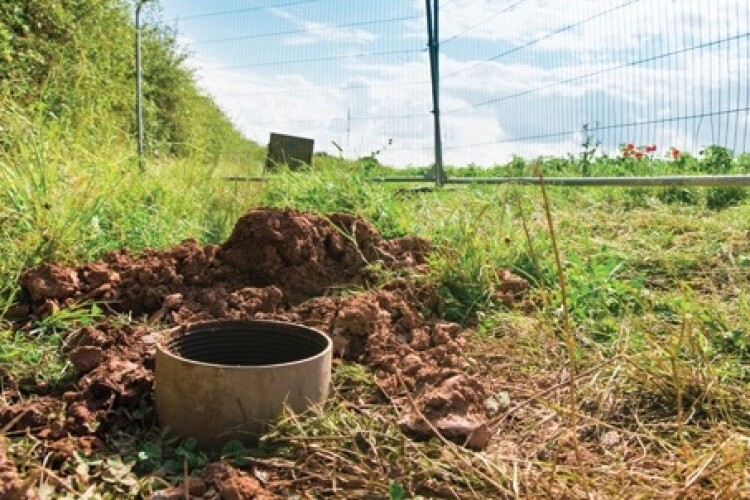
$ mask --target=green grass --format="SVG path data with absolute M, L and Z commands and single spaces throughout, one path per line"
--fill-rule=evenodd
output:
M 51 388 L 65 384 L 74 374 L 71 366 L 63 352 L 68 334 L 78 328 L 92 324 L 104 316 L 98 306 L 93 305 L 62 309 L 34 323 L 24 332 L 9 329 L 0 331 L 0 363 L 11 374 L 21 390 L 38 391 L 40 387 Z
M 495 389 L 504 406 L 497 420 L 499 441 L 485 455 L 407 439 L 400 434 L 387 407 L 352 406 L 352 402 L 372 399 L 372 375 L 356 366 L 342 366 L 336 372 L 336 391 L 325 413 L 282 419 L 261 450 L 233 450 L 233 457 L 299 466 L 320 480 L 309 479 L 308 490 L 327 494 L 326 478 L 333 465 L 347 471 L 350 493 L 405 491 L 407 497 L 426 488 L 452 487 L 459 495 L 582 495 L 584 486 L 601 493 L 653 496 L 693 492 L 722 491 L 737 495 L 748 490 L 738 467 L 750 465 L 736 437 L 750 429 L 750 347 L 749 244 L 747 237 L 750 206 L 746 204 L 715 210 L 701 205 L 662 203 L 656 190 L 641 190 L 643 202 L 634 204 L 628 190 L 549 188 L 567 284 L 578 377 L 576 405 L 584 464 L 554 454 L 565 447 L 570 408 L 564 382 L 568 363 L 554 262 L 538 187 L 472 186 L 417 193 L 367 181 L 354 167 L 331 160 L 321 168 L 303 173 L 280 172 L 262 188 L 224 183 L 208 170 L 185 170 L 185 162 L 164 162 L 142 178 L 132 174 L 112 180 L 128 187 L 117 191 L 84 182 L 86 199 L 62 201 L 59 216 L 74 227 L 48 226 L 60 235 L 53 253 L 39 254 L 38 236 L 23 234 L 38 230 L 46 210 L 33 193 L 57 189 L 55 197 L 70 192 L 43 178 L 18 190 L 17 221 L 23 221 L 25 230 L 4 226 L 4 231 L 15 231 L 18 250 L 4 252 L 7 287 L 24 264 L 50 258 L 89 259 L 120 245 L 132 248 L 169 245 L 186 236 L 218 242 L 242 209 L 262 204 L 322 212 L 343 211 L 367 217 L 388 236 L 419 235 L 434 241 L 430 279 L 445 298 L 444 316 L 478 327 L 468 347 L 472 371 Z M 102 491 L 131 487 L 147 491 L 182 477 L 174 462 L 189 460 L 195 470 L 215 456 L 204 456 L 153 428 L 153 410 L 146 408 L 132 428 L 111 437 L 112 452 L 91 465 L 93 484 Z M 44 336 L 4 332 L 2 357 L 15 360 L 10 370 L 27 382 L 64 383 L 67 369 L 59 352 L 67 324 L 75 325 L 78 318 L 52 317 Z M 508 310 L 494 298 L 498 270 L 506 267 L 530 279 L 532 310 Z M 65 164 L 45 162 L 50 171 L 34 170 L 34 175 L 54 177 Z M 84 235 L 94 216 L 99 217 L 100 235 Z M 599 442 L 605 434 L 620 446 L 604 452 Z M 377 442 L 379 453 L 371 457 L 360 446 Z M 630 462 L 644 445 L 647 462 Z M 30 367 L 43 361 L 49 369 L 35 375 Z M 122 483 L 104 477 L 120 470 Z M 12 447 L 18 455 L 25 449 L 22 439 Z M 510 412 L 515 423 L 508 428 L 503 412 Z
M 613 427 L 647 436 L 656 448 L 679 446 L 682 451 L 666 454 L 681 462 L 677 477 L 687 478 L 696 460 L 712 460 L 707 442 L 729 438 L 725 432 L 744 432 L 750 425 L 748 353 L 748 275 L 750 205 L 742 204 L 717 209 L 703 204 L 663 203 L 659 189 L 643 189 L 634 194 L 627 190 L 550 188 L 563 258 L 579 369 L 584 372 L 602 363 L 607 366 L 586 377 L 578 409 L 585 417 L 605 420 L 604 431 Z M 500 313 L 504 308 L 490 299 L 496 282 L 494 270 L 505 267 L 529 277 L 535 286 L 531 293 L 540 309 L 530 315 L 540 324 L 539 339 L 549 334 L 563 343 L 559 290 L 554 275 L 553 258 L 537 188 L 472 187 L 393 198 L 399 208 L 377 207 L 390 215 L 383 227 L 400 227 L 434 241 L 433 276 L 447 302 L 446 317 L 462 321 L 479 315 L 484 336 L 490 334 L 504 322 L 524 322 L 525 312 Z M 526 344 L 514 364 L 538 365 L 542 354 L 558 369 L 566 367 L 564 351 L 554 350 L 555 355 L 537 353 Z M 284 205 L 315 208 L 306 181 L 288 185 Z M 731 488 L 731 481 L 742 478 L 730 464 L 747 460 L 741 456 L 728 459 L 726 469 L 716 470 L 716 486 Z M 530 380 L 542 380 L 555 370 L 543 364 L 526 372 Z M 541 397 L 541 410 L 559 412 L 564 408 Z M 374 207 L 349 205 L 335 208 L 366 214 Z M 594 479 L 605 492 L 610 486 L 605 474 Z M 564 491 L 580 491 L 581 482 L 566 485 Z M 655 465 L 666 467 L 664 456 L 654 454 Z M 741 481 L 732 491 L 742 492 L 747 484 Z M 484 347 L 489 352 L 501 351 L 490 343 Z M 639 485 L 641 494 L 657 492 Z M 514 378 L 512 373 L 503 373 L 499 380 Z M 344 182 L 346 194 L 357 192 Z M 678 488 L 678 479 L 664 489 Z M 338 192 L 328 193 L 328 200 L 337 198 Z M 387 189 L 376 184 L 371 192 Z M 330 211 L 330 204 L 322 200 L 320 204 Z M 310 186 L 321 181 L 313 176 Z M 674 423 L 663 428 L 665 419 Z M 370 203 L 364 196 L 358 202 Z
M 17 291 L 15 284 L 21 269 L 46 261 L 81 261 L 101 257 L 104 252 L 124 247 L 139 251 L 145 248 L 172 245 L 189 236 L 205 243 L 216 243 L 225 238 L 241 208 L 237 199 L 247 191 L 238 192 L 220 176 L 236 172 L 232 166 L 215 167 L 190 158 L 149 162 L 149 168 L 145 174 L 138 173 L 133 153 L 121 147 L 103 152 L 80 149 L 73 155 L 59 149 L 60 144 L 48 138 L 48 130 L 36 131 L 30 126 L 23 141 L 10 153 L 0 152 L 0 183 L 5 187 L 0 194 L 0 236 L 4 243 L 0 267 L 0 310 L 4 309 Z
M 126 246 L 134 250 L 169 245 L 189 235 L 203 242 L 221 241 L 237 216 L 235 198 L 241 195 L 227 183 L 214 181 L 222 175 L 260 173 L 264 149 L 243 137 L 213 101 L 200 93 L 193 74 L 184 64 L 186 55 L 178 48 L 173 31 L 150 19 L 143 31 L 143 69 L 146 152 L 146 173 L 140 173 L 135 153 L 133 99 L 133 46 L 132 3 L 124 0 L 33 0 L 26 2 L 4 2 L 0 8 L 0 186 L 0 240 L 4 245 L 0 264 L 0 311 L 4 310 L 16 294 L 19 270 L 43 261 L 77 261 L 95 258 L 110 250 Z
M 345 212 L 366 218 L 374 223 L 385 237 L 402 236 L 406 234 L 408 226 L 404 225 L 409 217 L 402 206 L 393 202 L 393 191 L 385 186 L 367 182 L 364 172 L 358 165 L 331 157 L 316 158 L 313 171 L 308 170 L 296 171 L 283 170 L 270 178 L 259 201 L 265 206 L 282 208 L 291 207 L 301 210 L 322 213 Z

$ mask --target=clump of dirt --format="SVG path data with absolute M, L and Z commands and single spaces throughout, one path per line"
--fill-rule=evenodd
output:
M 379 256 L 379 245 L 383 242 L 376 229 L 368 222 L 348 216 L 335 214 L 326 219 L 315 215 L 293 213 L 289 211 L 255 211 L 247 214 L 239 220 L 228 240 L 219 248 L 218 259 L 249 282 L 262 286 L 277 285 L 292 297 L 307 297 L 320 294 L 334 284 L 360 282 L 365 263 L 375 261 Z
M 478 449 L 485 448 L 489 438 L 483 403 L 488 395 L 482 383 L 466 374 L 467 361 L 463 353 L 465 341 L 460 326 L 433 318 L 426 318 L 423 311 L 435 311 L 441 307 L 441 299 L 429 288 L 419 288 L 405 281 L 396 281 L 377 291 L 346 297 L 324 297 L 311 300 L 276 318 L 305 324 L 328 332 L 332 339 L 334 356 L 346 361 L 361 363 L 374 369 L 380 388 L 388 398 L 397 402 L 403 409 L 399 424 L 405 432 L 420 437 L 429 438 L 437 432 L 448 438 Z
M 38 498 L 34 491 L 26 485 L 19 475 L 13 462 L 8 459 L 6 447 L 4 439 L 0 436 L 0 498 L 5 499 L 18 499 L 16 500 Z
M 109 430 L 123 410 L 136 409 L 142 401 L 150 399 L 153 386 L 153 374 L 156 339 L 147 327 L 119 326 L 102 324 L 95 327 L 85 327 L 69 340 L 69 358 L 77 370 L 79 376 L 74 386 L 61 394 L 22 398 L 17 391 L 4 393 L 7 404 L 0 409 L 0 427 L 10 424 L 9 431 L 26 431 L 40 438 L 55 441 L 71 436 L 93 438 Z M 92 441 L 88 447 L 96 449 L 96 442 Z
M 269 500 L 278 497 L 266 489 L 257 478 L 243 471 L 239 470 L 224 462 L 216 462 L 205 467 L 201 477 L 189 477 L 185 484 L 157 492 L 152 498 L 156 500 L 180 500 L 187 498 L 186 493 L 192 498 L 219 498 L 229 500 Z
M 404 408 L 399 423 L 407 433 L 425 438 L 439 434 L 476 449 L 484 448 L 489 440 L 484 405 L 487 393 L 482 383 L 468 374 L 463 333 L 458 325 L 440 320 L 441 300 L 433 289 L 402 279 L 375 290 L 344 297 L 330 294 L 332 289 L 363 285 L 373 278 L 368 263 L 391 269 L 425 270 L 429 242 L 418 238 L 384 240 L 369 222 L 340 213 L 326 217 L 289 210 L 260 209 L 249 212 L 239 220 L 228 240 L 220 246 L 201 246 L 189 239 L 168 250 L 143 252 L 139 257 L 124 250 L 110 253 L 103 260 L 75 267 L 47 263 L 24 272 L 21 281 L 27 302 L 14 308 L 40 315 L 86 300 L 96 300 L 115 311 L 179 326 L 205 319 L 279 319 L 302 323 L 326 331 L 334 341 L 334 356 L 348 362 L 362 363 L 374 369 L 381 392 Z M 83 328 L 67 341 L 68 356 L 78 375 L 75 384 L 62 394 L 22 398 L 17 394 L 0 412 L 0 426 L 16 432 L 25 431 L 50 441 L 85 437 L 93 450 L 99 437 L 117 425 L 124 411 L 151 402 L 156 339 L 150 327 L 104 324 Z M 502 276 L 507 285 L 498 290 L 504 301 L 518 300 L 529 285 L 508 272 Z
M 500 269 L 495 273 L 498 284 L 494 292 L 494 297 L 510 309 L 521 302 L 525 308 L 534 306 L 524 300 L 529 288 L 529 284 L 527 280 L 516 275 L 506 269 Z

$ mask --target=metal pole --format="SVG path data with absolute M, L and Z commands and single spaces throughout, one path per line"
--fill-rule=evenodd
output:
M 433 107 L 434 127 L 435 169 L 435 181 L 437 186 L 443 186 L 446 180 L 443 163 L 441 131 L 439 96 L 439 0 L 426 0 L 426 5 L 428 36 L 428 43 L 431 74 L 431 80 Z
M 142 75 L 141 52 L 141 31 L 140 20 L 142 7 L 150 0 L 138 0 L 136 5 L 135 16 L 136 41 L 135 46 L 136 82 L 136 110 L 137 132 L 137 151 L 139 168 L 141 172 L 145 172 L 144 151 L 143 116 L 142 105 Z
M 552 186 L 631 187 L 656 187 L 679 186 L 704 187 L 750 187 L 750 175 L 724 175 L 712 176 L 706 175 L 686 176 L 674 175 L 676 176 L 610 177 L 545 177 L 544 181 L 545 185 Z M 539 178 L 535 177 L 451 177 L 445 180 L 445 184 L 463 185 L 468 184 L 510 184 L 535 185 L 540 183 Z M 399 183 L 413 183 L 426 182 L 418 177 L 400 177 L 394 176 L 367 179 L 377 182 Z
M 673 175 L 675 176 L 609 177 L 544 177 L 544 184 L 551 186 L 573 186 L 646 187 L 688 186 L 697 187 L 737 187 L 750 186 L 750 175 L 730 175 L 708 176 Z M 531 177 L 505 178 L 459 178 L 453 177 L 446 181 L 450 184 L 540 184 L 539 178 Z
M 750 175 L 671 175 L 673 176 L 613 177 L 545 177 L 545 185 L 560 186 L 658 187 L 675 186 L 710 187 L 750 187 Z M 509 184 L 534 185 L 540 183 L 539 178 L 535 177 L 452 177 L 445 180 L 445 184 L 463 185 L 468 184 Z M 367 181 L 389 183 L 425 183 L 429 181 L 423 177 L 389 176 L 368 178 Z M 252 177 L 242 176 L 230 176 L 221 178 L 225 181 L 266 182 L 268 178 L 257 176 Z

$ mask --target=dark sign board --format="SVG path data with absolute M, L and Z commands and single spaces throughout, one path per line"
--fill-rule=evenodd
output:
M 278 165 L 287 164 L 292 170 L 297 169 L 304 165 L 312 165 L 312 161 L 314 145 L 314 139 L 298 137 L 275 133 L 271 133 L 268 148 L 265 169 L 271 171 Z

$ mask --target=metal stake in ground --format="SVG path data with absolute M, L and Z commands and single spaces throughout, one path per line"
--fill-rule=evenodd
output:
M 135 28 L 136 32 L 135 55 L 136 79 L 136 113 L 137 135 L 137 151 L 139 168 L 141 172 L 145 172 L 144 155 L 143 115 L 142 110 L 142 75 L 141 52 L 141 31 L 140 20 L 142 7 L 151 0 L 138 0 L 135 12 Z
M 439 98 L 439 4 L 438 0 L 433 0 L 432 5 L 430 0 L 426 0 L 426 11 L 428 34 L 428 43 L 431 74 L 431 81 L 433 105 L 434 125 L 434 138 L 435 160 L 434 172 L 436 185 L 441 187 L 445 182 L 445 175 L 443 165 L 441 130 Z

